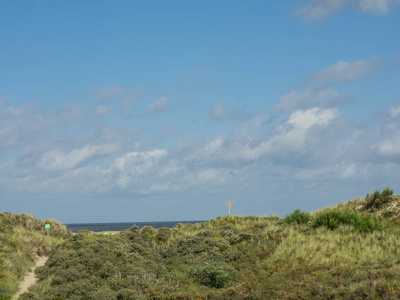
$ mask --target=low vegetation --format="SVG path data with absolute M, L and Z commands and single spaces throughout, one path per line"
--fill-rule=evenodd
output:
M 19 299 L 61 300 L 66 299 L 112 299 L 116 300 L 135 299 L 398 299 L 400 295 L 400 229 L 399 225 L 400 197 L 387 193 L 387 189 L 372 197 L 360 198 L 310 213 L 296 210 L 285 218 L 262 216 L 223 216 L 204 223 L 192 224 L 179 224 L 173 229 L 168 228 L 136 227 L 112 235 L 82 231 L 65 238 L 63 242 L 53 247 L 46 265 L 35 270 L 40 281 Z M 390 198 L 380 201 L 389 194 Z
M 24 274 L 32 268 L 38 256 L 48 255 L 52 247 L 57 244 L 62 242 L 63 238 L 70 235 L 65 226 L 53 220 L 40 221 L 31 215 L 25 214 L 0 213 L 0 300 L 11 299 L 11 296 L 17 292 L 21 281 Z M 51 236 L 47 237 L 45 228 L 45 224 L 51 224 Z

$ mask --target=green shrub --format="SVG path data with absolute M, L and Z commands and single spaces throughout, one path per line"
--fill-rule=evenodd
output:
M 365 216 L 363 217 L 359 216 L 356 218 L 354 218 L 353 225 L 359 232 L 364 233 L 370 233 L 374 231 L 375 230 L 382 230 L 382 226 L 381 222 L 377 219 L 375 219 L 370 216 Z
M 288 215 L 284 218 L 284 221 L 288 224 L 295 223 L 295 222 L 299 224 L 305 224 L 309 222 L 311 218 L 310 214 L 307 212 L 301 212 L 300 209 L 296 209 L 292 214 Z
M 316 217 L 314 221 L 314 227 L 324 226 L 331 230 L 338 228 L 340 224 L 351 225 L 360 232 L 365 233 L 369 233 L 375 230 L 381 230 L 382 226 L 381 222 L 377 219 L 375 219 L 370 216 L 361 216 L 358 212 L 354 212 L 334 210 L 327 210 L 319 213 Z
M 163 227 L 161 228 L 159 228 L 156 236 L 157 240 L 161 242 L 166 242 L 173 234 L 173 230 L 169 228 Z
M 339 220 L 340 211 L 336 211 L 333 210 L 324 212 L 318 214 L 314 221 L 314 226 L 317 227 L 324 226 L 331 230 L 338 228 L 340 223 Z
M 392 201 L 393 190 L 387 187 L 387 188 L 382 191 L 382 193 L 381 194 L 379 190 L 377 190 L 371 195 L 367 194 L 366 199 L 365 208 L 368 210 L 374 211 L 374 210 L 382 208 L 383 206 L 391 201 Z
M 140 236 L 144 238 L 145 240 L 153 242 L 156 236 L 157 232 L 157 230 L 150 226 L 145 226 L 141 228 L 140 232 Z
M 209 287 L 220 288 L 224 287 L 225 284 L 229 282 L 230 278 L 230 273 L 225 270 L 223 266 L 218 266 L 210 264 L 206 262 L 196 267 L 191 270 L 191 275 L 198 283 Z
M 7 295 L 4 294 L 0 294 L 0 300 L 11 300 L 11 297 Z

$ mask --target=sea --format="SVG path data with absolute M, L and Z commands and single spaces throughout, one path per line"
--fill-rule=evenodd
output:
M 141 228 L 145 226 L 151 226 L 156 229 L 163 227 L 173 228 L 179 223 L 185 224 L 189 223 L 193 224 L 207 222 L 205 221 L 160 221 L 158 222 L 134 222 L 100 223 L 85 223 L 65 224 L 68 230 L 74 233 L 78 232 L 80 230 L 87 230 L 95 232 L 110 231 L 120 231 L 124 230 L 129 229 L 134 225 L 135 225 Z

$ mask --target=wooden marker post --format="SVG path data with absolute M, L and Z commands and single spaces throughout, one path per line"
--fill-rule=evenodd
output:
M 229 209 L 229 216 L 231 213 L 230 212 L 231 206 L 232 208 L 232 203 L 229 201 L 228 200 L 227 205 Z

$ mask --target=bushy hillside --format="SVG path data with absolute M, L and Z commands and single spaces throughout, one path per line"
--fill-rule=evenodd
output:
M 32 268 L 38 256 L 48 255 L 53 244 L 62 242 L 62 237 L 69 234 L 65 226 L 53 220 L 40 221 L 31 215 L 25 214 L 0 213 L 0 299 L 11 299 L 11 296 L 18 291 L 19 284 L 24 274 Z M 51 237 L 46 237 L 45 224 L 47 223 L 51 224 Z
M 113 235 L 97 234 L 86 231 L 80 231 L 52 250 L 46 265 L 37 269 L 39 281 L 29 292 L 22 295 L 21 299 L 112 299 L 116 300 L 133 299 L 398 299 L 400 295 L 400 232 L 396 211 L 389 216 L 386 212 L 398 205 L 400 197 L 378 192 L 375 196 L 358 199 L 309 213 L 296 210 L 284 219 L 276 217 L 228 216 L 220 217 L 205 223 L 193 224 L 180 224 L 173 229 L 163 228 L 157 230 L 151 227 L 134 228 Z

